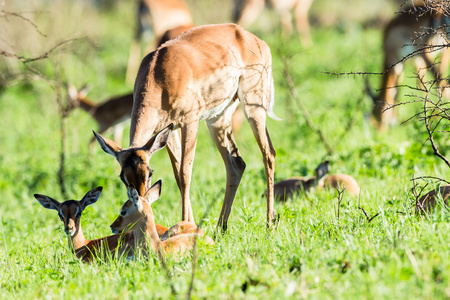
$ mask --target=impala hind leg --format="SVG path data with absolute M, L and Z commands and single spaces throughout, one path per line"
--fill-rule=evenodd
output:
M 181 191 L 180 171 L 182 151 L 180 139 L 178 134 L 178 130 L 173 130 L 167 142 L 166 149 L 167 147 L 168 152 L 171 162 L 174 174 L 179 190 Z M 189 215 L 189 221 L 194 222 L 192 207 L 189 200 L 189 209 L 188 207 Z M 183 215 L 184 217 L 184 212 Z
M 221 155 L 225 165 L 227 178 L 226 181 L 226 190 L 223 204 L 219 218 L 218 224 L 217 226 L 225 231 L 227 227 L 228 220 L 235 197 L 243 174 L 246 166 L 244 161 L 241 157 L 232 133 L 231 115 L 226 114 L 214 119 L 207 120 L 208 127 L 215 144 Z
M 265 172 L 267 184 L 267 222 L 270 227 L 274 219 L 274 179 L 275 161 L 276 151 L 271 141 L 265 125 L 266 117 L 266 110 L 260 106 L 255 108 L 246 106 L 246 115 L 262 154 L 265 168 Z
M 193 213 L 191 208 L 191 204 L 189 194 L 192 174 L 193 160 L 194 162 L 196 144 L 197 140 L 198 126 L 198 122 L 194 121 L 193 123 L 186 124 L 181 127 L 182 138 L 181 149 L 181 161 L 179 183 L 180 181 L 180 188 L 182 199 L 182 221 L 194 221 Z

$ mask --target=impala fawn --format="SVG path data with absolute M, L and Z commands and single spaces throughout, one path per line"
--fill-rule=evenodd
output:
M 437 10 L 428 11 L 424 3 L 419 0 L 418 4 L 406 8 L 392 19 L 386 27 L 384 31 L 383 40 L 383 48 L 384 60 L 382 81 L 379 94 L 375 95 L 372 91 L 367 81 L 366 84 L 366 89 L 374 104 L 372 114 L 376 122 L 377 128 L 383 131 L 387 126 L 396 123 L 396 113 L 394 107 L 397 93 L 398 85 L 402 78 L 403 72 L 403 65 L 405 60 L 413 57 L 421 85 L 428 70 L 430 70 L 438 82 L 440 88 L 444 88 L 448 82 L 443 79 L 449 64 L 450 54 L 449 49 L 443 46 L 438 49 L 439 45 L 448 45 L 447 34 L 442 30 L 447 30 L 448 18 L 444 16 Z M 441 61 L 439 67 L 434 61 L 439 52 L 441 55 Z
M 315 176 L 309 177 L 293 177 L 279 182 L 275 184 L 275 195 L 278 200 L 284 201 L 295 196 L 293 195 L 312 193 L 317 189 L 319 190 L 324 189 L 345 189 L 348 194 L 353 197 L 359 195 L 360 189 L 357 182 L 352 176 L 345 174 L 334 174 L 328 175 L 329 169 L 329 162 L 325 161 L 318 166 L 315 171 Z
M 296 195 L 304 193 L 305 194 L 309 192 L 314 192 L 314 188 L 318 185 L 319 181 L 325 176 L 326 176 L 329 170 L 329 162 L 325 161 L 318 166 L 315 170 L 315 176 L 309 177 L 293 177 L 279 182 L 274 185 L 274 190 L 275 198 L 281 201 L 285 201 L 290 198 L 292 198 Z
M 68 241 L 69 247 L 76 255 L 85 262 L 91 262 L 95 257 L 99 257 L 103 258 L 109 255 L 113 256 L 117 253 L 120 256 L 124 255 L 126 256 L 131 255 L 135 244 L 135 237 L 133 232 L 128 232 L 124 234 L 117 234 L 93 240 L 86 239 L 83 233 L 81 225 L 81 217 L 82 213 L 87 206 L 95 203 L 98 199 L 102 191 L 102 187 L 98 187 L 88 192 L 80 201 L 74 200 L 68 200 L 61 203 L 50 197 L 38 194 L 33 195 L 44 208 L 56 210 L 61 220 L 64 224 L 64 228 L 65 232 L 68 236 Z M 169 229 L 161 225 L 157 225 L 157 234 L 162 235 Z
M 415 209 L 416 214 L 423 213 L 431 212 L 432 209 L 436 206 L 437 200 L 437 191 L 438 190 L 434 189 L 429 192 L 421 197 L 421 198 L 417 200 L 416 204 Z M 444 185 L 439 187 L 438 192 L 441 196 L 443 200 L 445 205 L 448 205 L 448 199 L 450 196 L 450 185 Z
M 129 199 L 121 208 L 120 214 L 110 227 L 113 233 L 118 233 L 124 230 L 133 230 L 136 241 L 136 246 L 141 248 L 146 252 L 150 249 L 158 252 L 162 251 L 166 254 L 178 255 L 193 247 L 195 238 L 204 234 L 205 243 L 213 245 L 214 241 L 210 238 L 192 222 L 181 222 L 174 226 L 160 239 L 156 230 L 154 216 L 151 205 L 155 201 L 160 197 L 162 181 L 160 180 L 150 187 L 144 197 L 140 197 L 136 189 L 132 186 L 127 186 L 127 192 Z

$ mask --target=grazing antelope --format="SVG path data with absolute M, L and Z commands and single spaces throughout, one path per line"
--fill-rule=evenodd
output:
M 154 215 L 150 204 L 159 199 L 161 191 L 162 182 L 160 180 L 150 187 L 144 197 L 140 197 L 136 189 L 132 186 L 127 186 L 127 191 L 129 199 L 121 208 L 120 214 L 110 227 L 113 233 L 118 233 L 122 231 L 131 229 L 135 236 L 136 242 L 136 246 L 142 248 L 145 252 L 149 247 L 154 251 L 158 251 L 163 250 L 164 253 L 178 255 L 193 247 L 195 238 L 205 233 L 192 223 L 188 224 L 181 224 L 170 229 L 171 233 L 169 233 L 160 240 L 155 226 Z M 214 241 L 205 235 L 205 242 L 212 245 Z
M 426 11 L 427 8 L 423 5 L 415 5 L 406 9 L 401 12 L 389 22 L 384 31 L 383 40 L 383 48 L 384 60 L 382 81 L 379 95 L 374 95 L 367 83 L 367 89 L 369 96 L 373 99 L 374 105 L 372 113 L 379 129 L 384 129 L 391 123 L 395 123 L 395 111 L 392 107 L 395 103 L 395 98 L 397 94 L 397 88 L 403 73 L 403 59 L 413 55 L 419 78 L 423 78 L 429 69 L 439 82 L 439 87 L 444 87 L 447 83 L 442 79 L 449 64 L 450 53 L 447 48 L 439 49 L 433 48 L 433 46 L 440 45 L 447 45 L 446 34 L 438 29 L 443 26 L 449 23 L 449 19 L 435 10 L 430 11 Z M 434 62 L 436 55 L 441 52 L 441 61 L 439 67 Z
M 295 195 L 304 194 L 310 192 L 314 192 L 315 187 L 316 187 L 321 179 L 326 176 L 329 170 L 329 162 L 325 161 L 318 166 L 315 170 L 315 176 L 309 177 L 293 177 L 279 182 L 274 185 L 274 191 L 275 199 L 285 202 L 290 198 L 292 199 Z
M 312 45 L 312 40 L 310 34 L 310 27 L 308 19 L 308 12 L 313 0 L 235 0 L 233 15 L 233 22 L 247 28 L 258 18 L 265 6 L 268 6 L 274 9 L 280 16 L 281 24 L 284 31 L 290 34 L 293 30 L 292 20 L 290 11 L 294 10 L 296 26 L 303 46 L 308 47 Z
M 442 198 L 445 204 L 448 205 L 448 199 L 450 195 L 450 185 L 442 185 L 444 186 L 440 186 L 438 190 L 438 194 L 436 189 L 431 190 L 431 191 L 424 195 L 419 199 L 418 199 L 416 203 L 415 210 L 416 214 L 422 213 L 426 213 L 431 212 L 432 209 L 436 206 L 437 200 L 437 195 L 439 194 Z
M 65 232 L 68 236 L 68 241 L 69 247 L 75 253 L 77 257 L 81 259 L 85 262 L 89 262 L 99 255 L 104 258 L 109 252 L 113 257 L 116 253 L 120 256 L 125 255 L 131 255 L 135 242 L 135 236 L 131 231 L 124 234 L 117 234 L 93 240 L 87 240 L 83 233 L 81 225 L 81 217 L 82 213 L 87 206 L 95 203 L 98 199 L 102 191 L 102 187 L 98 187 L 88 192 L 80 201 L 74 200 L 68 200 L 61 203 L 50 197 L 38 194 L 33 195 L 44 208 L 56 210 L 61 220 L 64 224 L 64 228 Z M 162 236 L 169 228 L 160 225 L 156 225 L 158 235 Z
M 146 24 L 150 23 L 153 33 L 155 44 L 160 41 L 165 32 L 171 29 L 181 26 L 190 26 L 193 24 L 191 14 L 188 6 L 184 0 L 141 0 L 138 5 L 137 16 L 137 28 L 134 41 L 131 46 L 126 76 L 126 81 L 130 82 L 135 78 L 138 67 L 138 63 L 141 58 L 141 42 Z
M 273 192 L 275 161 L 275 151 L 266 128 L 266 114 L 277 120 L 273 112 L 274 100 L 274 90 L 270 49 L 266 43 L 236 24 L 198 26 L 166 43 L 143 59 L 135 84 L 134 93 L 135 97 L 130 132 L 130 146 L 126 149 L 94 132 L 96 138 L 103 150 L 116 158 L 122 169 L 120 177 L 127 187 L 131 185 L 136 187 L 140 196 L 144 196 L 150 183 L 152 171 L 149 166 L 149 161 L 153 153 L 166 145 L 168 150 L 177 183 L 180 189 L 182 198 L 182 221 L 194 221 L 189 195 L 199 120 L 206 120 L 211 135 L 224 161 L 227 177 L 225 197 L 218 225 L 226 229 L 233 202 L 245 168 L 245 164 L 237 148 L 231 129 L 231 116 L 240 102 L 262 153 L 265 169 L 267 188 L 267 218 L 269 225 L 274 217 L 273 206 L 274 196 Z M 181 143 L 177 131 L 169 132 L 177 128 L 181 128 Z
M 116 97 L 111 98 L 99 104 L 95 103 L 91 100 L 87 98 L 86 89 L 81 89 L 79 92 L 75 87 L 70 85 L 68 88 L 68 101 L 74 106 L 79 106 L 93 117 L 97 123 L 99 128 L 98 131 L 101 134 L 110 128 L 114 128 L 114 139 L 117 143 L 122 141 L 123 127 L 123 123 L 131 118 L 131 114 L 133 105 L 133 94 L 131 93 Z M 90 142 L 91 146 L 95 140 L 94 136 Z

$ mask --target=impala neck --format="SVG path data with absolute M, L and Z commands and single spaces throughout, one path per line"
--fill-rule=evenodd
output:
M 82 230 L 81 226 L 81 222 L 75 235 L 74 236 L 70 236 L 68 240 L 69 248 L 74 252 L 78 249 L 84 246 L 89 242 L 85 237 Z
M 97 107 L 97 105 L 88 99 L 83 97 L 78 97 L 79 103 L 80 108 L 81 108 L 87 112 L 91 114 L 93 114 Z
M 152 249 L 152 250 L 156 250 L 160 242 L 159 236 L 157 232 L 153 212 L 150 206 L 145 203 L 144 206 L 144 213 L 138 223 L 135 230 L 136 234 L 136 241 L 139 246 L 147 249 L 149 245 Z M 150 241 L 150 245 L 149 244 Z
M 157 109 L 152 109 L 145 111 L 145 107 L 140 107 L 138 103 L 133 109 L 133 113 L 131 121 L 130 134 L 130 147 L 141 147 L 146 144 L 153 135 L 153 133 L 158 131 L 165 127 L 165 122 L 160 122 L 163 121 Z M 146 113 L 142 113 L 143 110 Z

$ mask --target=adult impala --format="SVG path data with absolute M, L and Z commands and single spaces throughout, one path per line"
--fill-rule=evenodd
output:
M 273 112 L 274 96 L 271 55 L 270 50 L 266 43 L 236 24 L 222 24 L 201 26 L 191 29 L 177 38 L 166 43 L 143 59 L 136 79 L 134 93 L 135 97 L 130 132 L 130 146 L 125 150 L 112 141 L 95 134 L 100 145 L 105 152 L 115 157 L 121 166 L 121 177 L 126 186 L 134 185 L 138 190 L 139 195 L 143 196 L 150 184 L 151 170 L 148 165 L 152 153 L 165 146 L 166 142 L 176 180 L 180 189 L 182 198 L 182 220 L 194 221 L 189 195 L 191 176 L 197 138 L 198 124 L 200 120 L 206 120 L 211 135 L 223 159 L 227 174 L 226 191 L 218 225 L 225 229 L 236 193 L 245 168 L 245 164 L 237 148 L 231 129 L 231 116 L 241 100 L 247 118 L 263 156 L 267 186 L 267 219 L 270 225 L 273 218 L 275 151 L 266 128 L 266 114 L 276 119 Z M 169 132 L 175 128 L 181 128 L 181 144 L 177 131 Z M 161 131 L 152 138 L 153 133 Z
M 126 77 L 127 81 L 131 81 L 136 75 L 139 60 L 141 59 L 141 41 L 146 23 L 150 23 L 153 33 L 153 38 L 155 42 L 159 42 L 166 31 L 181 26 L 189 26 L 193 24 L 192 17 L 188 6 L 184 0 L 142 0 L 138 2 L 137 19 L 137 24 L 136 28 L 135 39 L 130 48 L 130 52 Z
M 233 22 L 237 23 L 245 28 L 249 26 L 258 18 L 265 6 L 268 6 L 274 9 L 280 16 L 281 23 L 282 27 L 286 32 L 291 33 L 293 29 L 292 23 L 291 10 L 294 10 L 296 26 L 303 46 L 308 47 L 312 45 L 312 40 L 310 34 L 310 27 L 308 19 L 308 12 L 313 0 L 234 0 L 235 3 L 233 13 Z
M 413 56 L 419 78 L 423 79 L 428 69 L 439 82 L 439 86 L 443 88 L 446 84 L 446 81 L 442 79 L 449 64 L 449 50 L 443 46 L 439 50 L 438 45 L 448 45 L 448 41 L 445 34 L 438 29 L 441 27 L 446 27 L 449 22 L 448 18 L 443 16 L 438 9 L 428 10 L 424 3 L 420 3 L 406 8 L 389 22 L 384 31 L 383 40 L 383 50 L 384 58 L 382 82 L 379 95 L 375 95 L 368 85 L 367 89 L 374 103 L 373 114 L 379 129 L 383 129 L 390 123 L 395 122 L 395 110 L 393 109 L 397 92 L 398 84 L 402 77 L 404 60 Z M 441 53 L 441 61 L 438 66 L 434 61 L 438 53 Z

